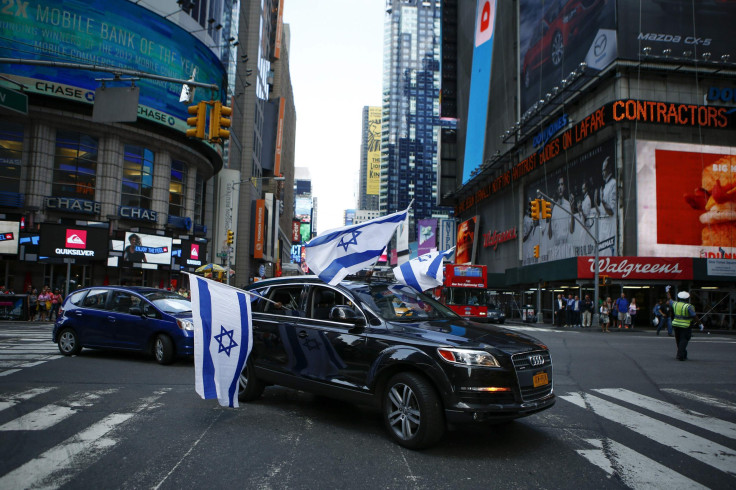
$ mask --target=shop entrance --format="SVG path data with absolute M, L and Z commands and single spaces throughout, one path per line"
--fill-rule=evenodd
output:
M 44 269 L 44 273 L 43 284 L 34 286 L 40 290 L 43 286 L 48 285 L 52 290 L 59 289 L 65 298 L 70 292 L 80 288 L 92 285 L 92 266 L 88 264 L 45 264 Z

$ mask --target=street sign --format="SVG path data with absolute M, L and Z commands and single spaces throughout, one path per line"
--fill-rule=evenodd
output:
M 27 115 L 28 111 L 28 97 L 26 94 L 19 92 L 0 86 L 0 106 L 5 108 L 22 114 Z
M 223 253 L 217 253 L 217 256 L 222 258 L 226 258 L 228 254 L 225 252 L 221 252 Z

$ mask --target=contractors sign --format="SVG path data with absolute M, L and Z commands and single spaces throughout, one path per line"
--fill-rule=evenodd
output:
M 630 257 L 609 257 L 599 258 L 599 275 L 605 275 L 613 279 L 660 280 L 688 280 L 693 278 L 693 262 L 691 258 Z M 583 256 L 577 259 L 578 278 L 594 278 L 595 268 L 595 257 Z

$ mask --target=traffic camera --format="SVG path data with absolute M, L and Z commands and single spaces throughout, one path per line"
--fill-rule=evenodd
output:
M 223 106 L 221 102 L 216 101 L 212 103 L 210 115 L 209 140 L 211 142 L 220 142 L 225 139 L 228 139 L 230 135 L 230 131 L 222 128 L 229 128 L 231 125 L 231 119 L 227 118 L 232 114 L 232 108 L 225 106 Z
M 192 138 L 204 139 L 205 135 L 206 117 L 206 102 L 202 101 L 197 104 L 187 108 L 188 114 L 195 116 L 187 118 L 187 123 L 191 128 L 186 130 L 186 136 Z

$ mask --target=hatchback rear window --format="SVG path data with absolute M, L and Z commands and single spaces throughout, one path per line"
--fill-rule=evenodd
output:
M 79 291 L 72 293 L 70 297 L 69 298 L 69 302 L 74 305 L 76 306 L 80 306 L 82 305 L 82 301 L 85 296 L 87 292 L 86 290 L 84 291 Z

